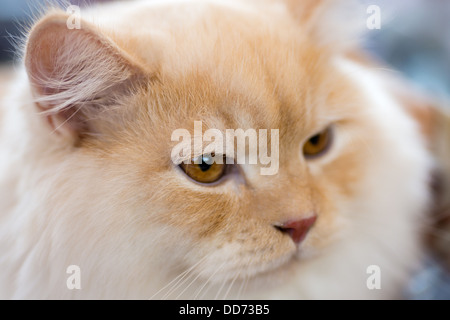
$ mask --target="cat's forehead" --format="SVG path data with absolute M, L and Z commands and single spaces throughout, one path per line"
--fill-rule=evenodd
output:
M 213 1 L 209 3 L 201 2 L 177 2 L 169 1 L 166 6 L 154 5 L 146 5 L 126 13 L 123 17 L 124 28 L 120 27 L 122 32 L 111 35 L 118 38 L 126 29 L 127 21 L 139 21 L 139 27 L 126 32 L 128 39 L 120 41 L 128 50 L 152 68 L 157 69 L 161 84 L 153 88 L 150 99 L 164 105 L 170 105 L 169 111 L 185 115 L 183 119 L 204 121 L 212 126 L 227 128 L 277 128 L 290 125 L 308 125 L 315 110 L 311 109 L 311 87 L 316 85 L 313 81 L 322 70 L 319 61 L 322 53 L 317 51 L 301 29 L 283 10 L 270 10 L 266 12 L 264 6 L 253 7 L 241 5 L 237 6 L 229 2 Z
M 237 53 L 221 51 L 205 58 L 201 52 L 195 61 L 186 66 L 176 68 L 183 58 L 166 61 L 167 70 L 163 67 L 161 71 L 161 90 L 153 90 L 165 96 L 164 104 L 169 105 L 177 112 L 183 112 L 188 119 L 208 121 L 221 124 L 227 128 L 278 128 L 289 125 L 304 126 L 308 125 L 322 110 L 317 104 L 315 92 L 319 89 L 320 84 L 316 84 L 308 74 L 307 70 L 301 64 L 301 56 L 297 58 L 293 51 L 291 57 L 280 57 L 277 52 L 266 52 L 262 55 L 246 48 Z
M 180 100 L 183 96 L 186 101 L 177 107 L 188 108 L 194 115 L 197 111 L 201 115 L 206 109 L 211 113 L 224 119 L 231 125 L 239 127 L 277 125 L 280 120 L 280 113 L 289 113 L 291 117 L 297 118 L 303 116 L 301 108 L 291 108 L 304 105 L 303 101 L 306 97 L 310 80 L 307 77 L 307 71 L 302 62 L 302 52 L 290 44 L 291 48 L 284 47 L 276 37 L 263 39 L 263 35 L 259 39 L 255 36 L 245 39 L 242 35 L 236 36 L 227 36 L 226 34 L 218 38 L 205 37 L 199 41 L 177 41 L 176 45 L 167 47 L 159 69 L 162 82 L 168 85 L 175 95 L 180 95 Z

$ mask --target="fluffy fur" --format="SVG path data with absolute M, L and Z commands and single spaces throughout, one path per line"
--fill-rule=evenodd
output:
M 82 30 L 65 29 L 66 14 L 55 11 L 43 16 L 30 31 L 23 60 L 25 67 L 0 103 L 0 298 L 289 298 L 398 298 L 407 278 L 421 260 L 420 231 L 430 199 L 428 187 L 433 162 L 418 123 L 389 92 L 382 78 L 375 70 L 348 57 L 345 46 L 336 46 L 312 30 L 332 27 L 320 16 L 322 1 L 281 2 L 271 1 L 145 1 L 110 4 L 82 12 Z M 260 176 L 258 165 L 244 165 L 215 188 L 194 184 L 170 161 L 172 131 L 178 128 L 193 130 L 194 120 L 202 120 L 206 128 L 280 129 L 280 170 L 276 176 Z M 328 154 L 310 162 L 301 157 L 302 143 L 331 123 L 335 129 L 335 140 Z M 273 228 L 277 222 L 309 216 L 314 211 L 319 219 L 298 249 L 287 235 Z M 70 264 L 81 267 L 81 290 L 68 290 L 66 269 Z M 366 285 L 368 265 L 381 267 L 381 290 L 369 290 Z

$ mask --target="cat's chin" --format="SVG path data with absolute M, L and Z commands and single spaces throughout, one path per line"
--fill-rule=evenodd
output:
M 254 292 L 256 295 L 263 287 L 264 289 L 275 288 L 287 284 L 292 281 L 292 278 L 296 276 L 302 265 L 320 256 L 319 252 L 315 250 L 305 250 L 300 247 L 286 255 L 275 260 L 261 264 L 257 262 L 247 266 L 245 269 L 233 268 L 225 272 L 221 275 L 216 275 L 216 280 L 219 284 L 236 282 L 237 283 L 244 283 L 249 293 Z
M 228 290 L 227 299 L 262 299 L 269 298 L 265 293 L 275 293 L 281 291 L 293 281 L 297 277 L 303 263 L 305 263 L 312 257 L 310 254 L 294 253 L 287 258 L 280 261 L 275 261 L 264 266 L 260 266 L 253 268 L 249 268 L 246 273 L 238 277 L 231 273 L 226 277 L 221 280 L 217 279 L 216 288 L 211 290 L 214 296 L 221 296 L 220 288 L 232 288 Z

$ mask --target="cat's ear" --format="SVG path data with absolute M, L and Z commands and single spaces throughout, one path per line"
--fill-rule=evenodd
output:
M 96 133 L 96 122 L 100 117 L 111 116 L 110 108 L 118 98 L 130 92 L 140 82 L 147 77 L 147 72 L 133 59 L 110 39 L 89 23 L 82 21 L 80 29 L 69 29 L 67 25 L 68 17 L 65 13 L 51 13 L 42 19 L 32 28 L 27 41 L 24 61 L 37 107 L 47 118 L 55 131 L 62 132 L 76 139 L 86 134 Z
M 326 46 L 333 49 L 333 51 L 349 51 L 354 49 L 357 45 L 361 35 L 365 32 L 367 15 L 366 10 L 362 4 L 354 0 L 283 0 L 289 11 L 296 21 L 301 25 L 302 29 L 307 34 L 320 46 Z
M 303 24 L 311 23 L 318 16 L 329 6 L 329 0 L 284 0 L 286 3 L 290 11 L 299 22 Z

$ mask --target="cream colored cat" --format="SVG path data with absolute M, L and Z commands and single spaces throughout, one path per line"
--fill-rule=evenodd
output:
M 67 29 L 67 14 L 53 9 L 36 22 L 29 34 L 19 75 L 0 102 L 0 298 L 188 298 L 260 298 L 271 299 L 352 298 L 399 298 L 406 280 L 419 265 L 422 255 L 420 236 L 431 199 L 429 185 L 434 164 L 419 123 L 390 91 L 383 77 L 366 64 L 348 56 L 348 47 L 325 41 L 322 30 L 335 31 L 323 15 L 328 5 L 321 1 L 137 1 L 105 5 L 82 11 L 81 29 Z M 278 175 L 260 176 L 259 165 L 240 165 L 178 166 L 171 161 L 171 133 L 177 128 L 193 129 L 194 121 L 202 121 L 204 128 L 280 129 L 280 154 Z M 68 289 L 69 265 L 80 266 L 81 289 Z M 372 265 L 379 267 L 381 289 L 369 289 L 367 282 Z

